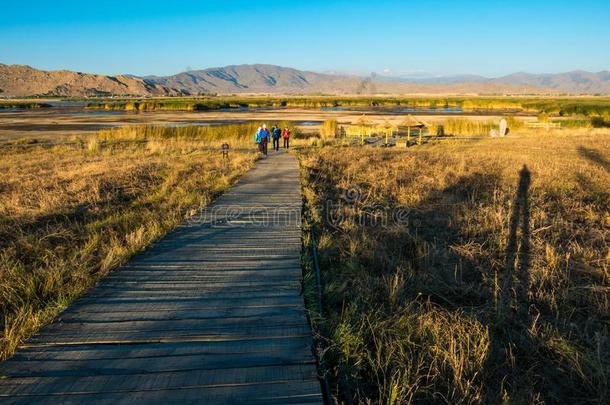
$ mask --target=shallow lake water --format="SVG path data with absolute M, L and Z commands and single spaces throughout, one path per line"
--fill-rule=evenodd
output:
M 344 111 L 367 112 L 395 114 L 405 113 L 420 114 L 459 114 L 464 112 L 462 108 L 458 107 L 436 108 L 422 108 L 403 106 L 373 107 L 366 106 L 362 107 L 356 106 L 335 106 L 333 107 L 321 107 L 322 111 Z

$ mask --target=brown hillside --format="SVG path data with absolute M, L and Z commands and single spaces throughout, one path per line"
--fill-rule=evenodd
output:
M 148 96 L 179 95 L 179 92 L 142 79 L 126 76 L 108 76 L 68 71 L 64 70 L 58 71 L 44 71 L 35 69 L 29 66 L 21 65 L 6 65 L 0 64 L 0 87 L 3 96 L 25 96 L 42 95 L 67 96 L 127 95 Z

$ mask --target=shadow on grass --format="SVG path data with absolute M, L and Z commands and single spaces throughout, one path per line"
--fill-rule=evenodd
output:
M 536 306 L 530 304 L 528 295 L 530 282 L 530 204 L 529 190 L 531 182 L 531 173 L 525 165 L 521 170 L 508 225 L 509 229 L 505 252 L 505 261 L 502 274 L 498 274 L 500 285 L 496 292 L 489 282 L 490 278 L 481 254 L 462 252 L 453 248 L 468 242 L 478 243 L 483 247 L 488 239 L 492 239 L 493 235 L 470 235 L 463 227 L 462 216 L 477 208 L 477 203 L 490 201 L 492 194 L 501 179 L 495 174 L 475 174 L 460 178 L 456 182 L 430 197 L 420 205 L 424 210 L 416 210 L 415 220 L 420 226 L 416 235 L 428 244 L 433 261 L 421 265 L 418 290 L 425 292 L 424 296 L 449 311 L 463 311 L 477 318 L 489 330 L 489 347 L 486 360 L 480 374 L 483 384 L 482 403 L 500 403 L 505 392 L 510 398 L 532 402 L 535 381 L 528 380 L 529 370 L 536 362 L 535 356 L 536 344 L 531 340 L 532 314 L 538 314 Z
M 535 345 L 530 336 L 531 320 L 531 312 L 537 312 L 535 305 L 529 306 L 529 298 L 530 232 L 530 222 L 529 191 L 532 176 L 525 165 L 520 173 L 518 188 L 513 203 L 509 226 L 509 233 L 506 250 L 506 262 L 499 295 L 498 304 L 489 324 L 490 344 L 487 358 L 482 374 L 486 380 L 483 403 L 497 403 L 501 402 L 504 391 L 511 392 L 511 397 L 532 403 L 532 381 L 528 381 L 526 375 L 514 371 L 529 369 L 532 364 L 532 350 Z M 498 386 L 501 377 L 502 383 Z
M 325 310 L 329 315 L 327 336 L 335 346 L 329 357 L 340 399 L 347 403 L 361 399 L 379 400 L 392 373 L 408 373 L 404 358 L 424 368 L 415 372 L 418 379 L 412 386 L 414 402 L 437 402 L 440 396 L 448 402 L 517 403 L 547 402 L 552 403 L 603 397 L 584 374 L 579 375 L 570 369 L 569 357 L 545 340 L 552 336 L 560 345 L 573 339 L 574 328 L 589 325 L 573 317 L 575 307 L 568 310 L 551 308 L 541 294 L 561 292 L 554 287 L 537 284 L 530 294 L 532 263 L 536 257 L 536 272 L 544 265 L 544 251 L 533 254 L 532 232 L 530 228 L 530 210 L 556 209 L 554 205 L 532 206 L 530 190 L 532 175 L 527 167 L 521 168 L 513 196 L 505 192 L 505 181 L 499 172 L 473 173 L 451 179 L 445 187 L 430 191 L 414 205 L 406 208 L 407 222 L 375 227 L 375 221 L 358 222 L 358 215 L 368 215 L 365 209 L 377 203 L 384 209 L 399 207 L 399 202 L 391 191 L 392 183 L 354 194 L 365 197 L 363 206 L 339 204 L 341 196 L 348 194 L 336 185 L 344 183 L 350 166 L 320 158 L 308 177 L 320 200 L 333 202 L 321 208 L 327 242 L 320 249 L 326 289 Z M 466 368 L 476 364 L 476 371 L 465 378 L 453 376 L 443 357 L 451 348 L 435 347 L 449 341 L 463 347 L 465 357 L 470 354 L 469 338 L 485 340 L 487 351 L 476 359 L 468 359 Z M 456 327 L 456 335 L 438 339 L 431 335 L 417 335 L 418 322 L 428 320 L 441 312 L 453 322 L 476 320 L 484 332 L 473 331 L 471 336 Z M 358 359 L 387 355 L 392 365 L 382 371 L 363 361 L 357 362 L 341 352 L 343 343 L 335 337 L 343 328 L 360 339 Z M 608 169 L 608 162 L 598 152 L 582 149 L 581 154 Z M 380 328 L 390 328 L 383 347 L 371 343 Z M 346 212 L 357 217 L 337 221 Z M 356 190 L 364 185 L 365 181 L 355 183 Z M 409 355 L 386 352 L 403 350 Z M 405 323 L 395 329 L 391 325 L 398 322 Z M 399 177 L 397 183 L 410 184 Z
M 579 146 L 578 151 L 579 155 L 588 160 L 598 165 L 603 168 L 606 172 L 610 173 L 610 163 L 599 151 L 581 146 Z

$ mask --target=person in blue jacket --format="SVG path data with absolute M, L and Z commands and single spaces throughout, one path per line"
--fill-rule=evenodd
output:
M 270 137 L 270 132 L 267 128 L 265 124 L 263 124 L 262 127 L 262 136 L 263 152 L 265 156 L 268 154 L 268 144 L 270 141 L 271 135 Z
M 275 151 L 279 151 L 279 142 L 281 135 L 281 130 L 278 126 L 274 125 L 271 132 L 273 141 L 273 150 Z
M 263 127 L 259 127 L 256 132 L 255 137 L 255 143 L 257 144 L 259 152 L 263 153 L 261 154 L 266 154 L 265 145 L 265 143 L 266 135 L 263 129 Z

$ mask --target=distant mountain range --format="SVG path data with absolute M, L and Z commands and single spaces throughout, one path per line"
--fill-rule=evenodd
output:
M 603 71 L 595 73 L 580 70 L 570 72 L 554 74 L 533 74 L 522 72 L 496 78 L 490 78 L 474 75 L 449 76 L 443 77 L 415 78 L 387 78 L 390 80 L 413 83 L 442 85 L 462 83 L 501 84 L 516 86 L 529 86 L 536 87 L 548 92 L 557 93 L 584 94 L 610 94 L 610 71 Z
M 153 76 L 141 77 L 130 75 L 109 76 L 68 71 L 43 71 L 28 66 L 0 64 L 0 97 L 47 96 L 70 96 L 74 97 L 89 96 L 181 96 L 213 94 L 234 94 L 239 93 L 264 94 L 448 94 L 610 94 L 610 72 L 606 71 L 595 73 L 580 71 L 556 74 L 537 74 L 519 73 L 497 78 L 489 78 L 473 75 L 422 78 L 418 77 L 393 77 L 374 75 L 367 77 L 353 75 L 325 74 L 271 65 L 238 65 L 189 71 L 170 76 Z

